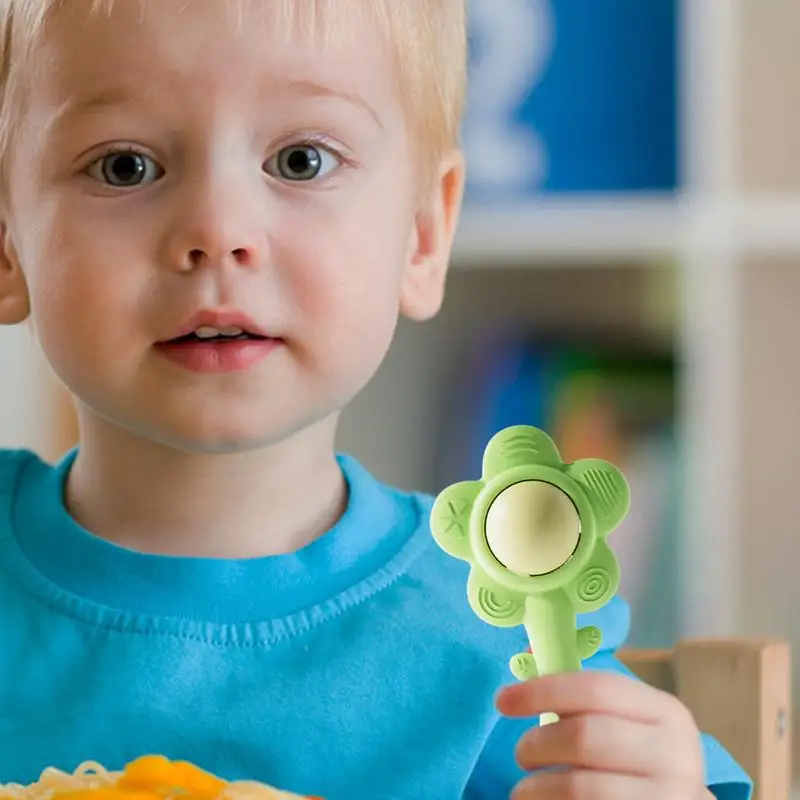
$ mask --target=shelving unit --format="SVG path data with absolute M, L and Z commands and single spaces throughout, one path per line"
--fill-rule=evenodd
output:
M 800 222 L 800 76 L 796 46 L 800 30 L 800 6 L 788 0 L 684 0 L 681 17 L 682 186 L 676 195 L 588 196 L 559 199 L 546 196 L 521 206 L 466 212 L 457 241 L 450 298 L 443 320 L 419 332 L 403 325 L 390 361 L 345 420 L 341 441 L 387 477 L 407 485 L 424 484 L 430 472 L 426 445 L 438 422 L 433 409 L 447 398 L 448 354 L 463 352 L 457 342 L 477 324 L 470 315 L 485 308 L 486 293 L 502 296 L 506 275 L 517 291 L 526 279 L 530 295 L 553 288 L 552 271 L 570 272 L 558 280 L 573 292 L 572 300 L 554 299 L 564 313 L 582 314 L 588 301 L 598 302 L 596 273 L 607 275 L 626 267 L 634 284 L 660 263 L 674 266 L 677 292 L 674 337 L 682 361 L 681 416 L 687 470 L 681 546 L 683 588 L 682 629 L 683 635 L 776 634 L 787 637 L 800 651 L 800 590 L 793 578 L 800 555 L 800 538 L 793 529 L 800 514 L 800 492 L 793 486 L 800 440 L 800 360 L 794 343 L 800 340 Z M 636 326 L 636 310 L 627 311 Z

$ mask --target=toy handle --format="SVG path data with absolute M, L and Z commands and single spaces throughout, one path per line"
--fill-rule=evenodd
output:
M 582 671 L 582 667 L 577 638 L 577 617 L 566 595 L 560 592 L 555 592 L 546 597 L 528 597 L 526 603 L 524 625 L 536 666 L 536 672 L 539 677 L 566 672 Z M 558 714 L 546 712 L 540 715 L 539 724 L 543 726 L 558 721 Z
M 543 676 L 566 672 L 582 671 L 582 667 L 577 645 L 577 617 L 567 597 L 563 593 L 559 592 L 546 597 L 528 597 L 526 603 L 524 625 L 536 663 L 538 676 Z

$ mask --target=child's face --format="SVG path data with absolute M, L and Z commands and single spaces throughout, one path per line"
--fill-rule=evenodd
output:
M 145 4 L 120 0 L 110 15 L 76 13 L 88 0 L 67 5 L 48 25 L 36 65 L 53 65 L 32 78 L 29 106 L 11 158 L 5 267 L 0 266 L 0 293 L 27 292 L 38 337 L 53 368 L 77 398 L 85 421 L 101 417 L 145 437 L 190 450 L 235 450 L 275 441 L 339 411 L 368 381 L 387 351 L 400 311 L 422 319 L 437 311 L 461 186 L 458 164 L 419 205 L 410 140 L 389 48 L 370 21 L 325 47 L 275 29 L 269 3 L 166 0 Z M 242 312 L 273 342 L 164 347 L 198 312 Z

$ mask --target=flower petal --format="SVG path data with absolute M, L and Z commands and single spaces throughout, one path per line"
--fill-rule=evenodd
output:
M 451 485 L 440 493 L 434 503 L 430 518 L 431 530 L 434 538 L 443 551 L 454 557 L 469 561 L 472 555 L 469 539 L 469 520 L 473 505 L 483 486 L 482 481 L 465 481 Z
M 485 576 L 481 570 L 474 567 L 470 573 L 467 590 L 469 602 L 477 616 L 486 622 L 497 627 L 513 627 L 523 624 L 525 612 L 525 595 L 498 586 Z
M 605 536 L 620 524 L 627 514 L 630 504 L 630 492 L 628 484 L 621 471 L 610 463 L 600 459 L 582 459 L 568 466 L 568 473 L 578 481 L 586 492 L 596 516 L 598 525 L 598 535 Z
M 521 425 L 507 428 L 494 435 L 484 451 L 482 475 L 484 480 L 490 480 L 506 470 L 517 466 L 534 465 L 561 466 L 563 462 L 553 441 L 546 433 L 534 427 Z
M 598 539 L 593 552 L 586 567 L 580 574 L 575 581 L 565 588 L 569 596 L 576 613 L 588 613 L 598 610 L 611 600 L 618 590 L 620 581 L 620 568 L 615 555 L 604 540 Z

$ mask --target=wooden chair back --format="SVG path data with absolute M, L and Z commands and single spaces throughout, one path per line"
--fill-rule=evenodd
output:
M 755 787 L 754 800 L 789 800 L 792 786 L 791 741 L 791 657 L 788 642 L 772 639 L 738 638 L 726 639 L 685 640 L 672 650 L 622 650 L 620 659 L 642 680 L 679 697 L 692 712 L 700 729 L 715 737 L 743 767 L 754 780 Z

